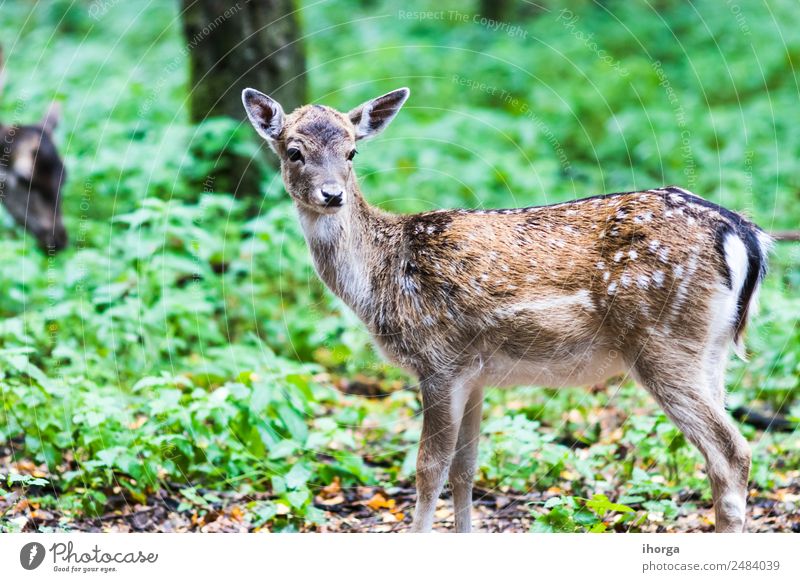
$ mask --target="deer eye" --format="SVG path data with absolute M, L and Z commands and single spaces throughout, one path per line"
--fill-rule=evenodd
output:
M 303 161 L 303 156 L 300 150 L 297 148 L 292 147 L 287 150 L 287 156 L 290 161 L 295 162 L 299 161 Z
M 358 153 L 356 149 L 353 149 L 347 156 L 347 160 L 352 161 L 355 156 Z

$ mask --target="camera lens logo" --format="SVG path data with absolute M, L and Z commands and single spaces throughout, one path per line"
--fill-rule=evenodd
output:
M 33 570 L 40 566 L 45 557 L 45 548 L 41 543 L 35 542 L 30 542 L 23 546 L 20 552 L 20 562 L 23 568 L 27 570 Z

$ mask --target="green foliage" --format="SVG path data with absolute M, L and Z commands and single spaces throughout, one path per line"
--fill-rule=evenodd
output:
M 544 504 L 545 513 L 538 514 L 535 510 L 531 510 L 537 516 L 531 529 L 534 533 L 572 533 L 586 531 L 592 533 L 602 533 L 608 530 L 610 526 L 619 527 L 631 527 L 631 523 L 641 523 L 646 516 L 637 516 L 635 510 L 623 504 L 611 502 L 607 496 L 602 494 L 596 494 L 590 499 L 580 498 L 571 496 L 550 498 Z
M 362 325 L 316 279 L 292 206 L 274 172 L 266 171 L 261 196 L 238 200 L 219 190 L 212 176 L 225 170 L 222 149 L 260 158 L 252 130 L 234 120 L 210 119 L 196 127 L 187 122 L 186 52 L 173 3 L 111 3 L 101 13 L 85 3 L 4 4 L 1 30 L 8 68 L 0 118 L 5 123 L 35 121 L 53 98 L 63 102 L 63 123 L 56 138 L 69 170 L 63 206 L 72 246 L 58 257 L 46 257 L 4 216 L 0 260 L 0 445 L 45 469 L 46 479 L 3 468 L 1 498 L 20 492 L 69 514 L 103 514 L 116 490 L 133 503 L 168 489 L 179 491 L 186 509 L 203 514 L 219 504 L 215 490 L 264 495 L 246 503 L 253 525 L 290 531 L 324 519 L 313 498 L 328 483 L 389 485 L 413 475 L 420 404 L 404 373 L 380 362 Z M 796 228 L 800 211 L 800 135 L 795 128 L 797 77 L 788 64 L 800 62 L 800 38 L 793 1 L 740 0 L 745 23 L 711 0 L 691 4 L 664 0 L 656 11 L 641 3 L 567 3 L 577 21 L 554 9 L 510 13 L 526 34 L 513 37 L 465 19 L 406 19 L 390 1 L 307 4 L 301 12 L 309 50 L 311 96 L 343 110 L 398 85 L 410 85 L 413 96 L 385 138 L 363 147 L 356 164 L 367 198 L 389 210 L 406 212 L 453 206 L 492 207 L 549 203 L 597 193 L 676 183 L 752 216 L 767 229 Z M 535 531 L 635 531 L 645 522 L 669 521 L 693 505 L 675 502 L 688 488 L 709 499 L 700 457 L 642 391 L 623 381 L 617 392 L 530 388 L 489 392 L 479 458 L 479 484 L 500 492 L 541 492 L 547 500 L 534 508 Z M 747 331 L 751 362 L 734 364 L 727 380 L 732 404 L 762 405 L 800 418 L 799 255 L 780 248 L 761 298 L 761 312 Z M 794 435 L 760 435 L 754 442 L 753 481 L 759 488 L 779 488 L 787 478 L 775 465 L 798 466 L 800 448 Z M 334 387 L 342 380 L 360 376 L 387 389 L 385 399 L 344 395 Z M 610 59 L 602 59 L 584 39 L 589 35 Z M 452 2 L 440 9 L 467 12 L 468 7 Z M 587 448 L 564 445 L 566 435 Z M 615 408 L 631 415 L 614 420 Z M 426 9 L 418 1 L 404 11 Z

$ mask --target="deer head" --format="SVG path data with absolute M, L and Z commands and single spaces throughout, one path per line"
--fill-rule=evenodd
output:
M 67 233 L 63 223 L 61 208 L 61 190 L 66 174 L 64 166 L 53 141 L 53 134 L 60 117 L 58 104 L 53 104 L 41 122 L 35 125 L 19 126 L 0 126 L 0 198 L 14 220 L 33 235 L 44 250 L 55 252 L 64 249 L 67 243 Z
M 249 119 L 258 133 L 280 157 L 282 176 L 287 190 L 300 207 L 318 214 L 335 214 L 350 203 L 356 194 L 352 161 L 357 152 L 356 145 L 358 141 L 372 138 L 388 126 L 410 94 L 409 89 L 401 88 L 366 102 L 344 114 L 326 106 L 306 105 L 286 116 L 279 103 L 255 89 L 244 89 L 242 99 Z

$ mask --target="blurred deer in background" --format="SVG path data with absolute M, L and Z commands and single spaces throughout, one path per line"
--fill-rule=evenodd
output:
M 391 215 L 367 204 L 359 188 L 352 165 L 358 141 L 374 137 L 390 123 L 410 94 L 401 88 L 343 113 L 321 105 L 306 105 L 287 115 L 276 101 L 252 88 L 243 91 L 243 103 L 254 128 L 280 157 L 283 182 L 294 201 L 319 277 L 364 321 L 385 356 L 418 376 L 423 402 L 423 427 L 417 463 L 417 506 L 411 530 L 420 532 L 432 529 L 436 502 L 448 476 L 453 490 L 456 531 L 470 532 L 471 503 L 484 387 L 526 384 L 562 386 L 591 384 L 620 373 L 629 374 L 649 391 L 668 416 L 705 457 L 715 506 L 717 532 L 739 532 L 744 530 L 750 457 L 748 444 L 725 414 L 724 370 L 731 344 L 742 355 L 742 335 L 765 271 L 771 240 L 761 229 L 739 215 L 675 186 L 605 195 L 547 206 L 498 210 L 442 210 L 414 215 Z
M 54 103 L 40 122 L 33 125 L 0 125 L 0 199 L 16 222 L 33 235 L 44 250 L 54 252 L 64 249 L 67 243 L 67 233 L 63 223 L 61 208 L 61 191 L 66 175 L 64 166 L 53 141 L 53 133 L 60 119 L 60 110 L 58 104 Z M 0 50 L 0 74 L 2 74 L 2 54 Z M 0 94 L 3 87 L 0 82 Z

